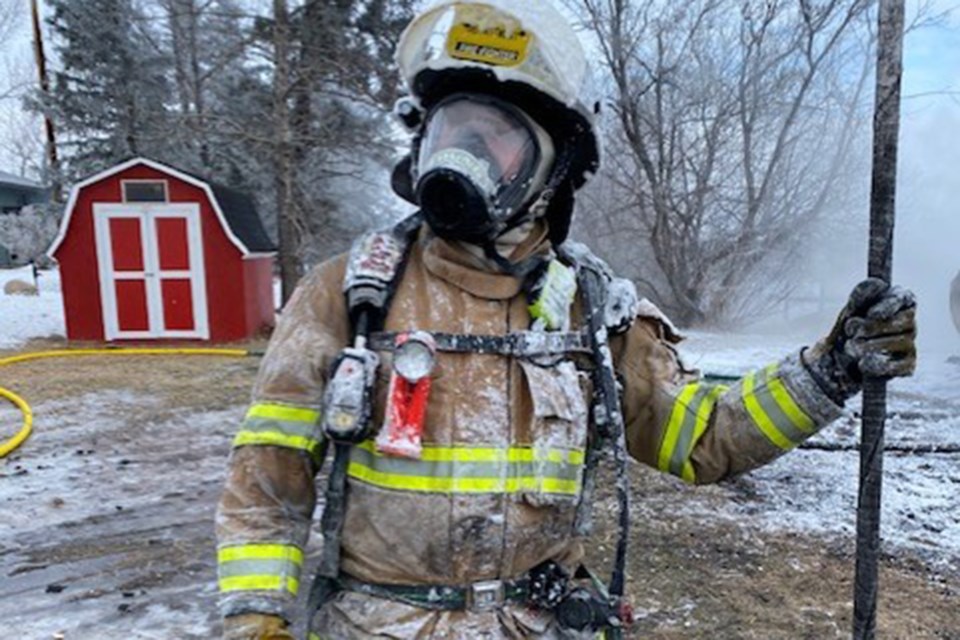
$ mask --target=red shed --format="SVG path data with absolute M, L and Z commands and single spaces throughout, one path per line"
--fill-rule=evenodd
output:
M 76 340 L 114 340 L 191 339 L 224 342 L 247 339 L 274 322 L 272 279 L 275 251 L 250 198 L 149 159 L 135 158 L 93 176 L 73 186 L 58 235 L 47 254 L 59 262 L 68 339 Z

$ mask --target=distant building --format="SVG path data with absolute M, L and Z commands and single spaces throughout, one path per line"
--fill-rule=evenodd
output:
M 50 190 L 39 183 L 8 173 L 0 171 L 0 215 L 19 212 L 24 206 L 48 202 L 50 195 Z

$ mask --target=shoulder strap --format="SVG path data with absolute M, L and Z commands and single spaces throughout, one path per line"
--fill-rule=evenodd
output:
M 558 253 L 579 272 L 586 270 L 596 274 L 597 296 L 603 306 L 603 323 L 610 334 L 615 335 L 626 332 L 632 325 L 640 309 L 640 300 L 633 282 L 625 278 L 617 277 L 607 263 L 597 256 L 584 244 L 568 240 L 558 249 Z
M 599 461 L 601 443 L 606 442 L 612 451 L 617 475 L 617 497 L 619 505 L 619 535 L 608 594 L 618 599 L 624 595 L 626 557 L 629 532 L 629 495 L 627 483 L 627 451 L 620 391 L 609 346 L 611 324 L 618 328 L 618 318 L 610 316 L 617 306 L 611 302 L 611 284 L 615 279 L 606 263 L 595 256 L 583 245 L 576 243 L 567 243 L 558 249 L 561 256 L 574 264 L 582 291 L 591 349 L 595 365 L 593 377 L 595 399 L 592 418 L 593 428 L 587 453 L 583 493 L 575 522 L 581 534 L 589 527 L 592 495 L 596 469 Z M 634 318 L 636 314 L 635 305 L 628 305 L 628 311 Z M 625 328 L 633 322 L 632 316 Z
M 367 313 L 372 321 L 369 330 L 379 330 L 383 326 L 392 297 L 401 278 L 412 246 L 422 223 L 422 217 L 419 212 L 386 229 L 368 232 L 355 241 L 350 252 L 343 284 L 351 325 L 355 327 L 360 314 Z

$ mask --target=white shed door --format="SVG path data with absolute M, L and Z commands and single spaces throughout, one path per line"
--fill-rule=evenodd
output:
M 102 305 L 106 339 L 169 338 L 209 339 L 209 330 L 199 206 L 195 203 L 94 203 L 93 208 Z

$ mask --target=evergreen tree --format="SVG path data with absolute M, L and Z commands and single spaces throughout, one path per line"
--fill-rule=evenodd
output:
M 50 21 L 60 68 L 54 72 L 48 107 L 57 122 L 62 138 L 60 142 L 67 165 L 66 172 L 70 178 L 95 171 L 132 156 L 142 155 L 163 158 L 167 147 L 169 85 L 166 72 L 169 65 L 167 58 L 151 41 L 146 30 L 150 26 L 137 12 L 131 0 L 52 0 L 48 3 L 54 12 Z

